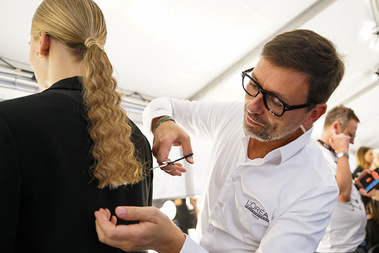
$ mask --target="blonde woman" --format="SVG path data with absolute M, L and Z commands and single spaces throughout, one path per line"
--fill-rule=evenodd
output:
M 374 158 L 373 153 L 373 148 L 363 146 L 359 148 L 356 155 L 357 159 L 357 167 L 354 171 L 353 174 L 353 178 L 354 178 L 358 177 L 363 170 L 370 169 Z
M 102 207 L 107 207 L 111 210 L 120 205 L 146 206 L 152 203 L 152 174 L 149 169 L 152 164 L 151 150 L 148 141 L 138 128 L 126 115 L 120 106 L 121 96 L 116 92 L 117 82 L 112 76 L 113 71 L 104 49 L 107 33 L 104 17 L 98 6 L 91 0 L 44 0 L 37 9 L 32 20 L 29 58 L 37 80 L 43 92 L 30 96 L 0 103 L 0 202 L 2 207 L 0 213 L 4 220 L 1 225 L 0 252 L 92 252 L 122 252 L 97 241 L 93 212 Z

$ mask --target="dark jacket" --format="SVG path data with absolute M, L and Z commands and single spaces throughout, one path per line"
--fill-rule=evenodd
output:
M 59 81 L 48 89 L 40 93 L 17 99 L 0 102 L 0 216 L 2 220 L 0 227 L 0 252 L 34 252 L 45 253 L 60 252 L 64 253 L 81 252 L 89 252 L 93 253 L 102 252 L 123 252 L 98 241 L 95 229 L 95 222 L 94 211 L 100 208 L 109 208 L 113 214 L 116 206 L 123 205 L 144 206 L 152 204 L 152 174 L 149 170 L 145 179 L 139 183 L 132 186 L 120 187 L 114 190 L 97 188 L 97 182 L 90 177 L 89 169 L 93 162 L 90 152 L 92 141 L 88 133 L 88 124 L 85 117 L 86 113 L 82 99 L 81 86 L 77 76 Z M 134 123 L 129 122 L 133 129 L 132 139 L 135 144 L 139 160 L 149 169 L 152 164 L 151 150 L 147 140 Z
M 354 170 L 353 175 L 353 179 L 356 178 L 362 173 L 363 169 L 363 168 L 359 166 Z

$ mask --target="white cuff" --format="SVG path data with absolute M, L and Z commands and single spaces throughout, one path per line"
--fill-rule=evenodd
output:
M 192 252 L 201 253 L 208 253 L 208 251 L 207 251 L 194 241 L 187 235 L 185 233 L 186 238 L 181 250 L 180 249 L 180 253 L 194 253 Z

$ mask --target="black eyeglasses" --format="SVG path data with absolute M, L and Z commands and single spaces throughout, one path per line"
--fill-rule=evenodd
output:
M 308 103 L 300 105 L 295 105 L 291 106 L 286 103 L 275 95 L 265 90 L 251 77 L 249 73 L 255 69 L 253 68 L 247 70 L 242 72 L 242 84 L 243 88 L 248 95 L 254 98 L 261 93 L 263 97 L 264 104 L 267 110 L 272 114 L 280 118 L 286 110 L 287 111 L 308 107 L 316 103 Z

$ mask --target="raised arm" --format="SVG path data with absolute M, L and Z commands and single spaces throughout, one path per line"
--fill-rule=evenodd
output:
M 184 156 L 192 153 L 192 149 L 190 137 L 188 133 L 195 137 L 210 141 L 217 125 L 211 122 L 217 122 L 214 117 L 221 117 L 225 107 L 220 104 L 201 102 L 192 102 L 187 100 L 183 100 L 170 98 L 157 98 L 148 104 L 143 113 L 143 123 L 146 130 L 154 133 L 153 149 L 153 153 L 159 164 L 169 161 L 169 154 L 172 146 L 181 146 Z M 186 170 L 179 164 L 172 166 L 166 166 L 165 171 L 173 175 L 179 175 Z M 187 162 L 192 163 L 196 157 L 196 151 L 194 151 L 194 157 L 191 156 L 187 158 Z
M 349 202 L 350 200 L 352 183 L 352 179 L 350 167 L 348 157 L 344 156 L 340 156 L 337 160 L 337 165 L 336 178 L 338 186 L 340 191 L 338 199 L 339 202 Z M 338 134 L 334 132 L 333 133 L 330 143 L 331 147 L 335 150 L 337 154 L 347 154 L 349 149 L 349 145 L 350 137 L 342 133 Z

